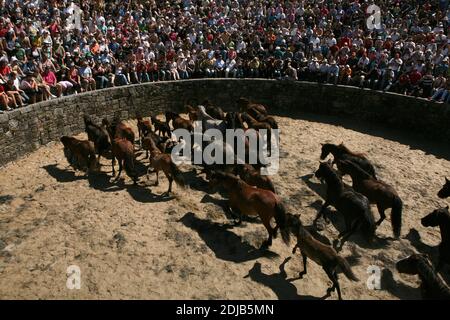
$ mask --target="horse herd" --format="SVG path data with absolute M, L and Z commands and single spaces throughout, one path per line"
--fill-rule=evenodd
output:
M 283 242 L 289 245 L 291 234 L 298 240 L 292 252 L 300 249 L 304 269 L 299 273 L 299 280 L 307 273 L 307 257 L 320 265 L 332 282 L 326 296 L 337 290 L 338 299 L 342 298 L 336 270 L 340 269 L 349 280 L 358 281 L 348 262 L 338 253 L 353 234 L 359 233 L 369 245 L 380 240 L 376 234 L 376 229 L 386 218 L 385 211 L 391 207 L 391 222 L 394 240 L 401 236 L 403 203 L 394 187 L 378 179 L 375 168 L 366 155 L 351 151 L 343 144 L 322 144 L 319 167 L 314 175 L 327 185 L 325 202 L 314 221 L 313 227 L 320 231 L 319 219 L 329 222 L 328 206 L 333 206 L 344 219 L 346 229 L 329 245 L 317 240 L 303 225 L 299 215 L 288 213 L 269 176 L 259 174 L 262 164 L 201 165 L 211 188 L 222 187 L 228 195 L 228 205 L 226 209 L 237 218 L 236 225 L 241 223 L 242 215 L 259 216 L 268 233 L 268 238 L 262 244 L 261 249 L 269 248 L 279 229 Z M 186 106 L 187 119 L 177 113 L 166 111 L 165 122 L 152 115 L 149 120 L 137 116 L 138 147 L 145 151 L 149 164 L 146 176 L 151 172 L 156 174 L 156 186 L 159 182 L 159 172 L 163 172 L 169 183 L 167 193 L 171 193 L 173 181 L 182 188 L 187 184 L 181 171 L 172 159 L 171 151 L 178 142 L 172 135 L 173 130 L 181 128 L 193 132 L 197 120 L 202 122 L 203 128 L 214 127 L 219 129 L 268 130 L 268 136 L 272 129 L 278 129 L 278 124 L 274 117 L 269 115 L 265 106 L 241 98 L 237 101 L 238 111 L 226 112 L 207 101 L 196 107 Z M 139 179 L 135 166 L 135 135 L 133 129 L 123 122 L 115 120 L 110 123 L 105 117 L 99 125 L 95 123 L 85 114 L 84 123 L 88 141 L 66 136 L 61 137 L 66 158 L 73 168 L 90 174 L 99 171 L 101 155 L 111 159 L 113 177 L 118 180 L 123 169 L 136 185 Z M 450 299 L 450 289 L 438 273 L 450 262 L 450 215 L 448 206 L 434 211 L 420 220 L 424 227 L 440 227 L 442 240 L 439 246 L 439 259 L 436 270 L 426 254 L 416 254 L 397 262 L 396 267 L 400 273 L 417 274 L 421 281 L 421 293 L 423 299 Z M 450 182 L 446 177 L 444 187 L 437 193 L 440 198 L 450 197 Z M 370 205 L 375 204 L 380 218 L 376 221 Z M 352 186 L 345 184 L 342 178 L 346 175 L 351 176 Z M 116 159 L 119 167 L 117 177 L 115 169 Z M 326 160 L 331 153 L 333 160 Z M 271 226 L 274 218 L 276 226 Z

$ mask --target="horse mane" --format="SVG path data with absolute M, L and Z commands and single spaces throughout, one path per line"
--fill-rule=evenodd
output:
M 352 172 L 349 172 L 350 176 L 355 176 L 355 178 L 366 179 L 373 179 L 372 175 L 371 175 L 368 173 L 357 164 L 350 160 L 344 160 L 346 161 L 341 161 L 342 164 L 344 164 L 344 166 L 350 166 L 351 169 L 349 170 Z M 357 173 L 356 174 L 356 175 L 353 174 Z
M 366 159 L 366 155 L 363 153 L 357 153 L 352 151 L 345 146 L 344 143 L 342 143 L 337 146 L 341 151 L 342 151 L 353 156 Z
M 434 269 L 427 257 L 423 255 L 419 255 L 420 257 L 417 264 L 417 271 L 420 278 L 427 286 L 435 286 L 441 293 L 449 295 L 450 293 L 450 289 L 441 278 Z
M 326 174 L 331 180 L 330 182 L 335 184 L 342 188 L 344 187 L 341 176 L 327 163 L 323 163 L 322 161 L 321 166 L 324 166 L 322 167 L 326 168 Z

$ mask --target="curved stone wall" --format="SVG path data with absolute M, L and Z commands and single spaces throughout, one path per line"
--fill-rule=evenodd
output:
M 431 102 L 425 100 L 394 94 L 343 86 L 323 85 L 315 83 L 282 81 L 259 79 L 199 79 L 193 80 L 151 83 L 106 89 L 39 103 L 0 115 L 0 166 L 36 149 L 40 146 L 59 139 L 63 135 L 70 135 L 82 132 L 84 128 L 82 116 L 88 113 L 98 124 L 103 117 L 129 119 L 140 113 L 143 117 L 169 110 L 181 110 L 185 103 L 199 103 L 207 99 L 226 110 L 236 109 L 236 100 L 241 96 L 268 106 L 271 114 L 293 115 L 297 112 L 306 112 L 339 115 L 347 118 L 352 117 L 410 131 L 421 134 L 430 139 L 448 141 L 450 137 L 450 106 Z

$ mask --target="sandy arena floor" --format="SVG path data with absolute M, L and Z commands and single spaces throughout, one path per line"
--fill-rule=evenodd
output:
M 291 253 L 294 242 L 287 248 L 278 237 L 268 252 L 257 250 L 266 236 L 265 228 L 258 222 L 246 222 L 235 228 L 222 209 L 223 198 L 217 193 L 208 195 L 206 183 L 192 173 L 190 167 L 182 167 L 191 187 L 184 190 L 174 185 L 174 196 L 170 198 L 159 196 L 167 189 L 167 180 L 163 176 L 158 187 L 154 187 L 155 176 L 141 178 L 138 186 L 133 186 L 128 176 L 118 184 L 111 181 L 110 161 L 103 160 L 102 174 L 85 178 L 81 172 L 74 173 L 65 160 L 60 143 L 53 143 L 24 158 L 0 169 L 0 299 L 49 299 L 312 299 L 322 297 L 330 283 L 322 269 L 309 259 L 308 272 L 304 280 L 286 281 L 297 276 L 302 267 L 299 252 L 294 257 Z M 445 175 L 450 173 L 449 146 L 432 144 L 372 126 L 368 128 L 349 122 L 347 128 L 333 125 L 333 118 L 306 115 L 304 121 L 280 117 L 282 157 L 279 172 L 273 179 L 278 193 L 282 196 L 290 212 L 301 213 L 304 224 L 310 224 L 320 207 L 324 188 L 311 174 L 318 168 L 321 142 L 345 143 L 353 150 L 364 152 L 376 165 L 380 178 L 395 186 L 404 202 L 402 240 L 389 242 L 383 247 L 370 249 L 350 240 L 341 252 L 351 263 L 360 282 L 351 282 L 341 275 L 340 282 L 344 299 L 410 299 L 419 298 L 417 277 L 399 275 L 394 268 L 395 261 L 415 251 L 427 252 L 435 256 L 440 238 L 439 229 L 426 229 L 420 225 L 420 218 L 437 207 L 447 203 L 436 196 Z M 376 265 L 382 267 L 381 290 L 369 290 L 366 285 L 368 265 Z M 81 290 L 69 290 L 66 286 L 67 266 L 78 265 L 81 271 Z M 342 219 L 337 215 L 321 234 L 333 241 L 342 225 Z M 389 218 L 377 230 L 378 236 L 387 238 L 392 235 Z M 143 173 L 148 163 L 139 152 L 139 170 Z M 373 206 L 376 219 L 379 214 Z M 330 299 L 337 299 L 334 293 Z

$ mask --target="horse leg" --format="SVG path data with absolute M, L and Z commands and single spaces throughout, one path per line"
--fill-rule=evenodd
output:
M 156 178 L 155 186 L 158 186 L 159 184 L 159 170 L 156 170 L 155 168 Z
M 377 227 L 378 226 L 383 222 L 386 217 L 385 213 L 383 212 L 385 212 L 385 208 L 382 207 L 381 204 L 377 203 L 377 207 L 380 215 L 380 219 L 376 222 Z
M 343 232 L 341 238 L 339 248 L 340 249 L 342 248 L 344 244 L 347 240 L 358 228 L 360 224 L 360 219 L 352 224 L 352 227 Z
M 326 216 L 325 211 L 326 213 L 326 209 L 329 205 L 329 202 L 326 200 L 324 204 L 322 206 L 316 217 L 313 222 L 314 225 L 316 225 L 318 220 L 319 220 L 323 215 L 325 220 L 328 224 L 329 220 L 329 219 L 324 216 Z
M 292 251 L 292 254 L 296 254 L 295 253 L 297 249 L 298 247 L 299 249 L 299 244 L 297 243 L 294 247 Z
M 307 255 L 302 251 L 301 253 L 302 255 L 303 269 L 304 270 L 299 273 L 299 279 L 302 279 L 305 274 L 306 276 L 307 272 Z
M 167 177 L 169 181 L 169 187 L 167 193 L 171 193 L 172 192 L 172 188 L 173 178 L 171 176 L 167 176 Z
M 113 154 L 112 159 L 112 177 L 116 176 L 115 175 L 115 165 L 116 159 L 115 161 L 115 157 Z
M 116 181 L 118 181 L 122 171 L 123 166 L 123 162 L 124 160 L 122 159 L 118 159 L 119 169 L 118 174 L 115 180 Z
M 272 244 L 272 239 L 273 229 L 270 224 L 270 220 L 266 220 L 266 218 L 263 222 L 263 223 L 267 230 L 269 234 L 269 236 L 267 240 L 263 242 L 262 246 L 261 244 L 261 249 L 264 249 L 270 247 Z
M 338 282 L 338 277 L 336 271 L 324 266 L 323 268 L 326 273 L 331 281 L 332 281 L 332 285 L 331 287 L 327 289 L 327 296 L 330 296 L 333 291 L 337 290 L 339 300 L 342 300 L 339 283 Z

